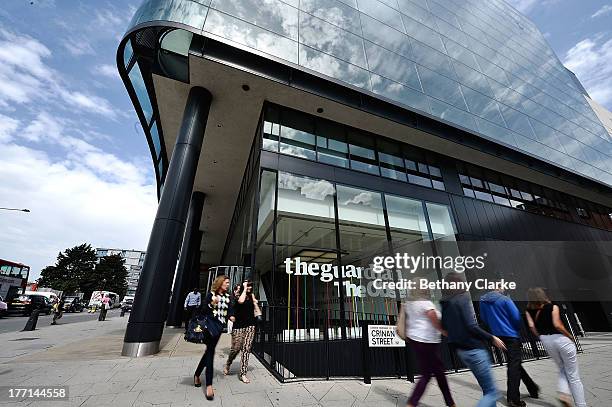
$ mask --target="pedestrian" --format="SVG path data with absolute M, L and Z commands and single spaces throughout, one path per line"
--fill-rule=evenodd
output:
M 547 352 L 557 365 L 559 369 L 558 389 L 559 393 L 559 400 L 563 406 L 569 407 L 573 398 L 576 407 L 587 407 L 583 385 L 580 378 L 577 360 L 577 351 L 574 338 L 566 328 L 561 320 L 559 307 L 551 302 L 544 289 L 538 287 L 528 289 L 528 300 L 526 316 L 529 327 L 534 335 L 538 336 Z
M 446 406 L 455 406 L 448 384 L 440 354 L 441 333 L 447 334 L 442 328 L 440 318 L 441 314 L 431 300 L 431 294 L 429 289 L 420 289 L 419 277 L 416 281 L 416 288 L 411 290 L 410 298 L 404 305 L 402 310 L 405 314 L 406 322 L 406 336 L 409 340 L 410 344 L 416 355 L 420 368 L 421 376 L 408 401 L 407 407 L 416 407 L 421 399 L 432 376 L 434 376 L 443 395 Z
M 520 330 L 522 323 L 521 314 L 517 307 L 509 297 L 504 294 L 504 289 L 498 289 L 490 292 L 482 296 L 480 300 L 480 317 L 484 324 L 492 334 L 500 338 L 504 343 L 507 349 L 506 353 L 507 359 L 507 399 L 509 407 L 523 407 L 527 404 L 520 399 L 520 382 L 522 380 L 532 398 L 538 398 L 539 394 L 539 388 L 522 366 L 522 346 L 520 336 Z
M 57 320 L 61 318 L 63 313 L 63 309 L 65 301 L 65 299 L 63 296 L 60 301 L 56 296 L 54 300 L 52 307 L 53 311 L 53 319 L 51 325 L 57 325 Z
M 256 321 L 255 314 L 255 310 L 258 305 L 258 301 L 253 294 L 253 283 L 249 280 L 245 280 L 238 290 L 237 297 L 234 302 L 232 316 L 234 317 L 232 331 L 232 336 L 231 349 L 226 363 L 223 370 L 223 375 L 228 375 L 233 361 L 239 352 L 242 351 L 240 365 L 239 380 L 247 384 L 251 382 L 246 375 L 248 368 L 248 363 L 255 332 Z
M 502 350 L 506 350 L 504 343 L 497 337 L 480 328 L 477 322 L 470 295 L 464 288 L 443 290 L 442 311 L 442 327 L 447 332 L 449 345 L 455 350 L 458 356 L 467 367 L 471 370 L 483 392 L 483 396 L 478 403 L 476 407 L 494 407 L 499 397 L 499 393 L 495 386 L 491 369 L 491 360 L 488 347 L 491 344 Z M 453 283 L 466 282 L 463 273 L 451 272 L 444 277 L 445 281 Z
M 201 304 L 201 295 L 198 288 L 196 286 L 192 292 L 188 293 L 185 300 L 184 304 L 185 324 L 185 333 L 188 328 L 189 322 L 194 315 L 195 312 L 200 308 Z
M 207 326 L 206 350 L 201 359 L 196 369 L 194 376 L 194 384 L 197 388 L 201 386 L 201 381 L 200 376 L 203 370 L 206 369 L 205 375 L 206 387 L 206 396 L 207 400 L 214 400 L 214 391 L 212 386 L 213 378 L 213 364 L 215 349 L 221 335 L 222 329 L 227 323 L 228 315 L 231 315 L 231 304 L 228 289 L 230 284 L 228 276 L 221 275 L 217 277 L 213 282 L 210 293 L 207 294 L 202 305 L 202 312 L 207 318 L 207 323 L 212 326 Z
M 101 299 L 100 310 L 98 321 L 105 321 L 107 311 L 110 307 L 110 299 L 109 294 L 105 294 L 103 298 Z

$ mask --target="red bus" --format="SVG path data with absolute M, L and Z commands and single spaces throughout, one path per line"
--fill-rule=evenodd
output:
M 30 267 L 24 264 L 14 262 L 2 259 L 0 259 L 0 296 L 7 302 L 13 298 L 24 293 L 29 276 Z

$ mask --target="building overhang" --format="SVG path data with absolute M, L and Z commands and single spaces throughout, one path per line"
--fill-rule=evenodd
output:
M 311 84 L 305 81 L 310 77 L 306 72 L 294 81 L 283 79 L 291 75 L 291 68 L 275 66 L 279 75 L 271 74 L 265 64 L 279 64 L 256 55 L 239 50 L 219 52 L 226 44 L 216 44 L 210 53 L 204 47 L 202 53 L 189 52 L 189 84 L 154 74 L 153 79 L 160 121 L 163 130 L 167 158 L 171 158 L 189 90 L 192 86 L 203 86 L 211 92 L 213 99 L 193 190 L 205 192 L 206 198 L 200 229 L 204 232 L 201 262 L 214 265 L 220 262 L 246 165 L 263 106 L 266 101 L 289 107 L 458 159 L 469 162 L 604 205 L 612 207 L 612 197 L 608 188 L 565 171 L 531 157 L 438 121 L 417 115 L 389 102 L 379 101 L 369 107 L 349 89 L 347 98 L 337 93 L 338 85 L 329 81 L 327 89 L 323 88 L 327 81 L 313 76 Z M 249 90 L 245 91 L 242 85 L 248 85 Z

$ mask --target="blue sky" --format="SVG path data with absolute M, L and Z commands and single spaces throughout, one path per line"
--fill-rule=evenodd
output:
M 0 257 L 32 265 L 32 278 L 37 277 L 41 268 L 52 263 L 60 250 L 85 242 L 104 247 L 145 249 L 156 208 L 155 182 L 149 151 L 129 99 L 116 72 L 115 59 L 116 46 L 141 0 L 1 0 L 0 6 L 0 206 L 30 208 L 31 214 L 0 211 Z M 612 111 L 612 5 L 602 0 L 511 0 L 512 4 L 531 18 L 541 30 L 561 60 L 574 71 L 595 99 Z

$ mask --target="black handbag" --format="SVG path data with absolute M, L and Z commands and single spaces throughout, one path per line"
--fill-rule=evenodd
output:
M 210 338 L 221 335 L 222 331 L 222 325 L 216 318 L 206 315 L 194 315 L 189 322 L 187 330 L 184 336 L 184 340 L 188 342 L 201 344 L 203 343 L 207 343 Z

